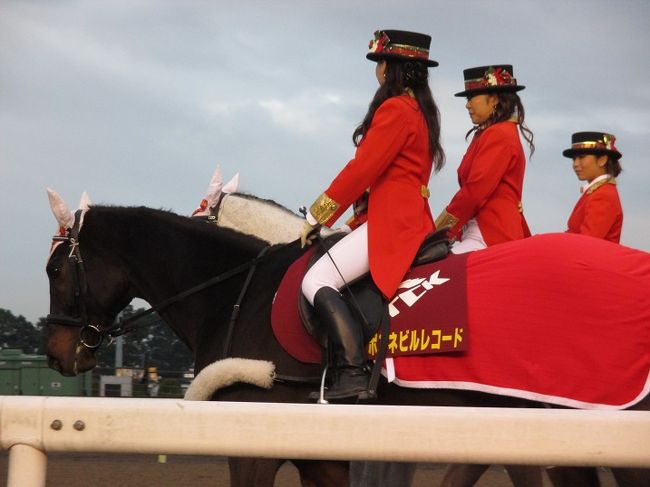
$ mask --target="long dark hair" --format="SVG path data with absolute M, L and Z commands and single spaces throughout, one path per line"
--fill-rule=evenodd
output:
M 429 154 L 436 173 L 444 166 L 445 155 L 440 142 L 440 114 L 428 84 L 428 68 L 424 63 L 417 61 L 405 61 L 387 60 L 384 83 L 377 90 L 370 104 L 367 112 L 361 124 L 354 130 L 352 138 L 355 146 L 359 145 L 369 128 L 376 111 L 383 102 L 389 98 L 405 94 L 407 88 L 411 90 L 424 116 L 428 128 Z
M 516 92 L 499 92 L 495 93 L 499 101 L 494 111 L 487 121 L 479 127 L 475 125 L 466 135 L 466 140 L 471 133 L 479 129 L 484 129 L 496 123 L 506 121 L 515 117 L 521 134 L 528 144 L 530 149 L 530 156 L 534 153 L 535 147 L 533 141 L 534 136 L 532 131 L 525 125 L 525 111 L 520 98 Z

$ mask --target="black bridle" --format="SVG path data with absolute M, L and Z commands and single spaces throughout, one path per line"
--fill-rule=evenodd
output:
M 67 230 L 65 235 L 58 235 L 53 237 L 53 241 L 68 242 L 70 246 L 68 258 L 73 269 L 72 276 L 75 312 L 73 316 L 48 314 L 45 320 L 47 325 L 59 325 L 80 328 L 79 344 L 89 349 L 97 349 L 103 341 L 104 337 L 108 337 L 112 340 L 131 331 L 137 327 L 137 321 L 150 314 L 158 312 L 187 297 L 222 282 L 246 271 L 248 274 L 237 301 L 233 307 L 223 351 L 224 357 L 228 354 L 233 330 L 240 308 L 241 303 L 245 295 L 257 265 L 263 258 L 269 247 L 265 246 L 255 258 L 222 273 L 135 314 L 108 327 L 104 328 L 99 324 L 94 324 L 89 321 L 87 310 L 88 290 L 88 284 L 83 260 L 81 254 L 78 237 L 83 214 L 83 210 L 76 210 L 74 225 Z
M 53 242 L 67 242 L 71 246 L 68 258 L 74 271 L 72 275 L 74 303 L 76 313 L 72 316 L 47 314 L 45 322 L 49 325 L 60 325 L 81 328 L 79 343 L 87 348 L 92 349 L 99 347 L 104 337 L 99 326 L 89 322 L 87 311 L 86 298 L 88 287 L 83 259 L 79 247 L 78 235 L 81 225 L 82 209 L 75 212 L 73 226 L 67 230 L 65 235 L 54 235 Z

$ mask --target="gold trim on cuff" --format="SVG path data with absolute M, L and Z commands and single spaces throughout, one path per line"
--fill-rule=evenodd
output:
M 324 224 L 329 220 L 339 207 L 339 204 L 324 193 L 322 193 L 310 207 L 310 214 L 316 219 L 319 224 Z
M 445 208 L 436 219 L 435 224 L 436 230 L 444 227 L 448 227 L 452 228 L 459 222 L 459 218 L 456 217 L 448 212 Z

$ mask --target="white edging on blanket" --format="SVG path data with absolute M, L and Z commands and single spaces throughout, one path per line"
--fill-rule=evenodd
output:
M 576 400 L 570 398 L 548 395 L 529 391 L 476 383 L 472 382 L 452 381 L 418 381 L 402 380 L 396 377 L 394 378 L 393 382 L 400 387 L 420 389 L 449 389 L 481 392 L 495 395 L 519 398 L 539 402 L 579 409 L 598 410 L 620 410 L 627 409 L 638 403 L 650 394 L 650 375 L 649 375 L 643 388 L 632 400 L 624 404 L 606 404 L 594 403 Z M 386 377 L 390 377 L 390 368 L 388 371 L 384 368 L 381 373 Z

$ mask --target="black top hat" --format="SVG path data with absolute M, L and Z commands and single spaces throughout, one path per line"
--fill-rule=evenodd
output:
M 469 68 L 463 71 L 465 90 L 454 95 L 458 97 L 465 96 L 471 96 L 482 93 L 503 92 L 516 92 L 524 89 L 526 87 L 517 84 L 517 80 L 513 77 L 513 70 L 512 65 L 491 65 L 479 67 Z
M 431 39 L 429 35 L 413 32 L 398 30 L 379 30 L 374 32 L 374 39 L 370 41 L 369 48 L 366 58 L 376 62 L 385 59 L 414 60 L 424 62 L 427 66 L 432 67 L 438 66 L 439 62 L 429 59 L 429 51 Z
M 616 137 L 614 135 L 602 132 L 578 132 L 572 134 L 571 140 L 572 144 L 571 148 L 563 151 L 563 156 L 571 158 L 581 154 L 607 155 L 617 160 L 623 156 L 615 146 Z

